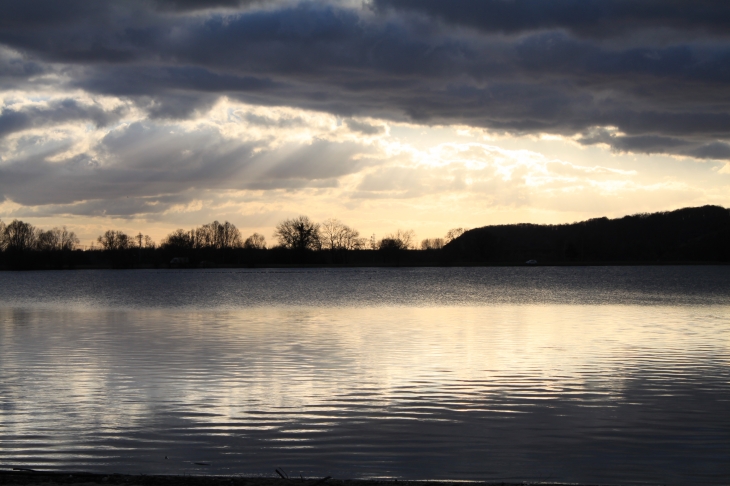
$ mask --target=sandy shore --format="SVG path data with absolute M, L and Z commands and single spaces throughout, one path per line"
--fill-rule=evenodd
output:
M 456 486 L 463 486 L 465 482 L 441 481 L 413 481 L 349 480 L 317 478 L 296 479 L 286 480 L 279 478 L 266 478 L 258 477 L 254 478 L 219 476 L 180 476 L 158 475 L 136 475 L 73 473 L 58 473 L 19 471 L 0 471 L 0 485 L 15 486 L 28 486 L 43 485 L 47 486 L 64 485 L 103 486 L 115 485 L 134 486 L 296 486 Z M 547 483 L 522 483 L 468 482 L 470 486 L 488 485 L 493 486 L 526 486 L 532 484 L 549 484 Z M 560 486 L 560 483 L 548 483 L 555 486 Z

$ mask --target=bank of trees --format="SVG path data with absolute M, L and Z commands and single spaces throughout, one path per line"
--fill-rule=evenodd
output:
M 0 219 L 0 250 L 14 252 L 35 251 L 71 251 L 75 249 L 79 243 L 79 240 L 73 232 L 67 230 L 65 226 L 60 228 L 56 227 L 49 230 L 43 230 L 32 225 L 19 220 L 14 220 L 9 224 L 4 224 Z
M 109 229 L 100 234 L 85 251 L 74 252 L 82 249 L 75 234 L 64 227 L 45 231 L 18 220 L 6 225 L 0 221 L 0 268 L 112 267 L 119 268 L 174 266 L 187 267 L 226 265 L 295 264 L 362 264 L 399 263 L 405 253 L 418 248 L 414 231 L 399 229 L 381 238 L 361 236 L 358 230 L 335 218 L 317 222 L 306 216 L 299 216 L 278 222 L 274 233 L 275 241 L 269 244 L 261 233 L 254 233 L 244 238 L 239 229 L 232 223 L 215 221 L 190 229 L 178 229 L 170 233 L 157 244 L 149 235 L 127 233 L 121 230 Z M 72 254 L 73 258 L 49 260 L 38 255 L 59 252 Z M 432 244 L 429 249 L 437 248 Z
M 369 240 L 360 237 L 360 233 L 337 219 L 331 218 L 326 220 L 322 223 L 316 223 L 305 216 L 300 216 L 295 218 L 285 220 L 277 224 L 274 235 L 278 240 L 280 246 L 289 249 L 301 252 L 309 250 L 314 251 L 323 250 L 336 251 L 365 249 Z
M 130 235 L 118 230 L 109 230 L 98 236 L 91 250 L 79 251 L 79 238 L 63 226 L 44 230 L 22 221 L 0 222 L 0 269 L 110 267 L 118 268 L 179 266 L 192 267 L 224 265 L 245 266 L 304 264 L 393 265 L 480 264 L 523 263 L 527 260 L 558 263 L 590 262 L 725 261 L 730 261 L 730 211 L 717 205 L 650 214 L 639 214 L 616 219 L 598 218 L 573 224 L 553 225 L 516 224 L 488 226 L 471 230 L 455 227 L 442 238 L 427 238 L 417 242 L 414 231 L 399 229 L 380 238 L 361 236 L 358 230 L 337 219 L 329 219 L 319 223 L 305 216 L 286 219 L 276 225 L 275 240 L 270 246 L 263 235 L 254 233 L 245 238 L 233 223 L 215 221 L 190 230 L 178 229 L 167 235 L 158 245 L 148 236 L 141 233 Z
M 57 227 L 47 230 L 43 230 L 23 221 L 14 220 L 7 225 L 0 220 L 0 249 L 3 255 L 0 259 L 0 266 L 11 268 L 25 268 L 30 267 L 37 263 L 44 267 L 51 267 L 56 268 L 63 267 L 68 259 L 68 254 L 77 248 L 79 240 L 73 232 L 64 227 Z
M 415 233 L 411 230 L 399 230 L 380 239 L 361 237 L 360 232 L 339 220 L 331 218 L 319 223 L 306 216 L 302 215 L 297 217 L 286 219 L 277 224 L 274 233 L 276 244 L 269 248 L 264 236 L 258 233 L 253 233 L 244 240 L 236 227 L 227 221 L 222 224 L 216 221 L 191 230 L 178 229 L 168 235 L 160 244 L 160 248 L 169 253 L 178 255 L 177 259 L 189 260 L 193 254 L 200 255 L 204 253 L 210 256 L 212 250 L 217 250 L 218 256 L 240 254 L 250 258 L 253 253 L 269 249 L 270 257 L 283 263 L 347 263 L 350 252 L 362 250 L 382 250 L 386 252 L 415 249 Z
M 238 248 L 242 247 L 246 243 L 242 240 L 240 232 L 233 224 L 227 221 L 221 224 L 217 220 L 213 222 L 188 231 L 182 229 L 178 229 L 168 235 L 161 243 L 161 247 L 166 249 L 173 248 L 192 250 L 199 249 L 207 249 L 222 250 Z M 263 238 L 260 234 L 256 236 Z

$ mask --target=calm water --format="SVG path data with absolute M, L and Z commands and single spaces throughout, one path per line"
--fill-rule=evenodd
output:
M 730 484 L 730 267 L 610 267 L 602 268 L 533 268 L 167 271 L 111 271 L 0 273 L 0 465 L 42 469 L 132 473 L 273 475 L 277 466 L 296 476 L 381 477 L 509 481 L 698 484 Z

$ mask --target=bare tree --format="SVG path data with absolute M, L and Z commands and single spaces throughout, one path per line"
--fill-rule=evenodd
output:
M 233 248 L 240 247 L 242 243 L 240 233 L 236 226 L 227 221 L 222 224 L 217 221 L 212 222 L 196 229 L 195 232 L 196 247 L 210 247 L 218 249 Z
M 132 239 L 127 235 L 121 231 L 108 230 L 102 235 L 97 238 L 97 242 L 101 245 L 103 250 L 122 250 L 130 248 L 132 245 Z
M 216 230 L 216 248 L 237 248 L 242 246 L 240 231 L 231 223 L 226 220 L 224 224 L 219 224 Z
M 6 227 L 5 223 L 1 220 L 0 221 L 0 251 L 4 250 L 6 246 L 6 240 L 5 231 Z
M 161 245 L 164 248 L 169 248 L 192 249 L 195 247 L 196 237 L 196 231 L 194 230 L 186 231 L 182 229 L 177 229 L 162 240 Z
M 443 238 L 431 238 L 422 240 L 421 245 L 421 250 L 437 250 L 443 248 L 445 243 Z
M 454 228 L 449 230 L 446 235 L 445 238 L 445 243 L 447 244 L 460 236 L 467 231 L 469 230 L 464 228 L 458 227 L 460 228 Z
M 37 237 L 36 248 L 41 251 L 52 251 L 57 249 L 59 245 L 58 236 L 52 229 L 48 231 L 40 231 Z
M 360 237 L 359 232 L 336 219 L 331 218 L 322 223 L 320 230 L 320 235 L 321 245 L 323 249 L 336 250 L 350 250 L 362 248 L 366 245 L 366 239 Z
M 385 250 L 403 250 L 410 249 L 414 246 L 415 240 L 415 234 L 413 230 L 404 230 L 398 229 L 395 233 L 387 235 L 378 243 L 378 249 Z
M 66 251 L 70 251 L 75 250 L 78 246 L 80 242 L 79 238 L 72 231 L 68 231 L 64 225 L 59 232 L 60 249 Z
M 367 238 L 361 238 L 358 231 L 350 228 L 348 230 L 345 234 L 343 244 L 344 248 L 348 250 L 362 249 L 367 246 Z
M 33 249 L 36 245 L 37 238 L 38 234 L 35 228 L 30 224 L 18 220 L 14 220 L 3 229 L 3 238 L 5 249 L 13 251 L 21 251 Z
M 246 239 L 244 243 L 243 247 L 247 249 L 266 249 L 266 244 L 265 237 L 258 233 L 254 233 Z
M 140 232 L 133 238 L 136 242 L 136 246 L 140 249 L 145 248 L 155 248 L 155 243 L 149 235 L 144 235 Z
M 320 226 L 320 239 L 322 248 L 333 250 L 339 248 L 340 236 L 346 226 L 341 222 L 333 217 L 324 221 Z
M 277 225 L 276 230 L 274 234 L 277 238 L 282 246 L 300 251 L 321 249 L 319 230 L 320 226 L 312 221 L 306 216 L 299 216 L 299 217 L 285 220 Z
M 205 225 L 204 225 L 194 230 L 195 234 L 194 237 L 195 247 L 198 248 L 214 247 L 215 235 L 215 231 L 213 228 L 213 223 Z M 219 224 L 216 220 L 214 223 L 216 226 Z

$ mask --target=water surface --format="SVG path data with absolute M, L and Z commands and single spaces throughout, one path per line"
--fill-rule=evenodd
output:
M 60 470 L 136 473 L 272 475 L 277 466 L 294 475 L 314 476 L 605 483 L 727 484 L 730 479 L 730 273 L 729 267 L 504 268 L 37 272 L 0 273 L 0 465 Z

